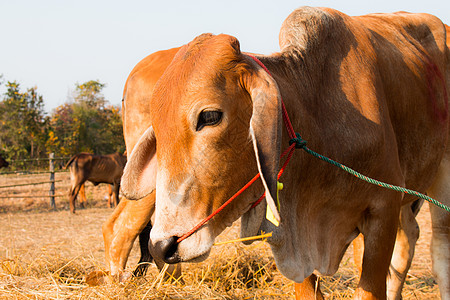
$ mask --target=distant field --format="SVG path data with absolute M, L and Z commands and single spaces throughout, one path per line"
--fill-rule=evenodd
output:
M 84 282 L 86 274 L 92 271 L 104 268 L 104 251 L 101 225 L 113 210 L 106 208 L 106 186 L 93 187 L 90 183 L 87 188 L 89 208 L 81 210 L 74 216 L 67 211 L 67 197 L 56 199 L 57 211 L 50 211 L 48 198 L 24 199 L 0 199 L 0 299 L 84 299 L 88 298 L 103 299 L 293 299 L 293 285 L 278 272 L 272 258 L 268 245 L 263 242 L 256 242 L 248 247 L 237 243 L 214 247 L 210 257 L 204 263 L 194 264 L 184 264 L 183 269 L 183 283 L 172 284 L 164 282 L 153 264 L 145 277 L 132 280 L 126 284 L 111 284 L 94 287 L 87 286 Z M 438 287 L 432 276 L 429 243 L 431 234 L 428 206 L 426 203 L 418 217 L 421 230 L 421 235 L 416 250 L 416 255 L 403 292 L 404 299 L 439 299 Z M 357 284 L 357 272 L 351 256 L 347 253 L 343 260 L 339 271 L 335 276 L 321 278 L 322 291 L 327 295 L 328 299 L 345 299 L 350 298 Z M 238 237 L 239 225 L 237 222 L 220 236 L 218 240 L 227 240 Z M 68 174 L 64 173 L 56 177 L 65 181 L 57 184 L 57 194 L 68 192 Z M 130 254 L 129 271 L 134 268 L 139 258 L 137 247 Z M 37 189 L 25 190 L 24 193 L 46 195 L 47 186 Z M 13 179 L 18 182 L 41 180 L 36 175 L 29 178 Z M 0 176 L 0 186 L 5 185 L 4 176 Z M 5 193 L 4 189 L 0 191 L 0 195 Z M 12 182 L 12 177 L 5 181 Z
M 16 187 L 0 188 L 0 213 L 11 212 L 28 212 L 32 211 L 39 212 L 48 211 L 51 209 L 49 197 L 48 198 L 50 182 L 44 184 L 20 186 Z M 68 209 L 69 205 L 68 200 L 68 195 L 70 187 L 70 176 L 68 171 L 64 172 L 57 172 L 55 175 L 55 195 L 57 195 L 55 200 L 57 209 L 62 210 Z M 0 187 L 5 186 L 21 185 L 49 181 L 49 173 L 42 174 L 18 174 L 0 175 Z M 90 207 L 102 207 L 106 206 L 107 186 L 103 184 L 95 187 L 87 181 L 86 186 L 86 197 L 91 200 L 88 205 Z M 10 198 L 3 198 L 7 196 L 14 196 Z

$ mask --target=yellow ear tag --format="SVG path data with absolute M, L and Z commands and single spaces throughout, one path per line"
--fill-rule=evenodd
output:
M 272 211 L 269 206 L 267 206 L 266 215 L 266 219 L 270 221 L 273 224 L 278 227 L 279 226 L 279 222 L 276 219 Z M 279 211 L 280 209 L 279 193 L 278 192 L 283 189 L 283 185 L 281 182 L 277 182 L 277 206 Z

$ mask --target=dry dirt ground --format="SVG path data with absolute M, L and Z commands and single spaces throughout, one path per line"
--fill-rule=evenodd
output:
M 48 198 L 0 199 L 0 299 L 181 299 L 293 299 L 293 285 L 278 272 L 274 263 L 267 243 L 257 241 L 248 247 L 238 243 L 214 247 L 210 257 L 204 263 L 183 265 L 183 282 L 166 283 L 153 264 L 145 277 L 133 279 L 124 285 L 114 283 L 90 288 L 84 281 L 87 273 L 105 268 L 104 253 L 101 225 L 112 212 L 106 205 L 105 196 L 107 187 L 87 185 L 87 195 L 90 203 L 88 208 L 79 210 L 76 215 L 71 215 L 67 210 L 67 197 L 57 198 L 57 211 L 50 211 Z M 418 217 L 421 233 L 416 250 L 416 255 L 403 292 L 404 299 L 439 299 L 438 287 L 432 276 L 429 243 L 431 236 L 428 203 L 424 205 Z M 342 262 L 338 272 L 334 277 L 321 277 L 321 288 L 328 299 L 348 299 L 356 287 L 358 276 L 349 250 Z M 228 240 L 238 237 L 239 225 L 237 221 L 233 226 L 225 231 L 217 240 Z M 132 271 L 139 259 L 138 247 L 134 247 L 127 266 Z M 28 187 L 14 193 L 19 195 L 38 193 L 42 195 L 45 191 L 32 190 Z M 56 194 L 67 194 L 68 185 L 67 178 L 59 184 L 60 190 Z M 0 190 L 0 195 L 6 195 L 5 190 Z M 63 178 L 68 174 L 61 174 L 56 177 Z M 0 181 L 0 186 L 5 185 L 5 181 Z M 7 182 L 14 181 L 8 177 Z M 23 178 L 19 182 L 25 182 Z

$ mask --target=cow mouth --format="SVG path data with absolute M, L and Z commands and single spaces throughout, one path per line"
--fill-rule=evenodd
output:
M 206 260 L 209 257 L 211 249 L 209 249 L 209 250 L 195 257 L 188 260 L 183 260 L 183 262 L 196 263 L 202 262 Z
M 211 247 L 210 247 L 199 253 L 187 253 L 184 255 L 179 255 L 180 251 L 179 247 L 178 250 L 176 254 L 178 256 L 179 260 L 179 262 L 192 263 L 197 263 L 205 261 L 209 256 L 211 251 Z
M 191 262 L 195 263 L 204 261 L 209 255 L 212 247 L 210 247 L 199 253 L 189 253 L 189 251 L 186 253 L 185 249 L 179 247 L 183 244 L 183 242 L 179 243 L 177 241 L 178 237 L 174 236 L 173 237 L 153 243 L 150 239 L 149 244 L 149 248 L 151 253 L 153 257 L 160 259 L 166 263 L 170 264 L 174 264 L 182 262 Z M 192 246 L 186 245 L 186 249 L 192 249 Z

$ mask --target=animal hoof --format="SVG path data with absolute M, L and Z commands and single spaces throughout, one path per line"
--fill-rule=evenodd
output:
M 132 272 L 129 272 L 127 271 L 122 273 L 118 276 L 119 282 L 120 283 L 124 283 L 130 280 L 133 276 Z
M 105 284 L 110 284 L 114 282 L 119 283 L 125 283 L 129 281 L 132 277 L 134 275 L 130 272 L 123 272 L 120 274 L 114 275 L 110 275 L 110 272 L 104 271 L 91 271 L 86 277 L 86 278 L 85 282 L 90 286 L 97 286 Z
M 110 281 L 111 280 L 107 280 L 110 278 L 109 273 L 110 272 L 100 271 L 91 271 L 86 277 L 86 278 L 85 282 L 90 286 L 96 286 L 104 284 Z

